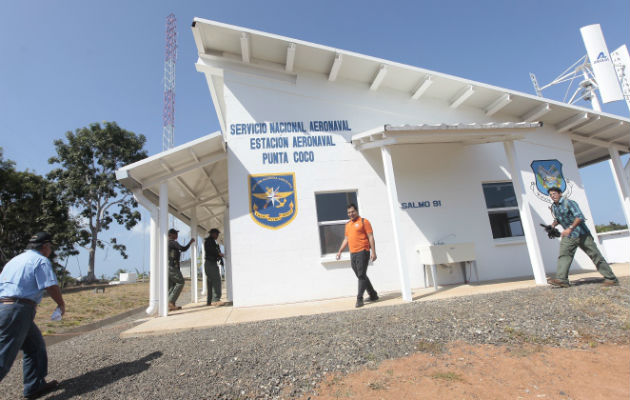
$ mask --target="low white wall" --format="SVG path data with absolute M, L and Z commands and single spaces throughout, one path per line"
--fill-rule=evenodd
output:
M 602 233 L 598 233 L 599 241 L 603 248 L 606 258 L 609 263 L 623 263 L 630 262 L 630 232 L 627 230 L 620 230 Z
M 120 273 L 119 276 L 119 281 L 122 283 L 135 283 L 137 279 L 137 274 L 134 272 L 130 273 Z

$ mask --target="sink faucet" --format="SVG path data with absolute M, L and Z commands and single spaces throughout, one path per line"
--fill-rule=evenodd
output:
M 456 237 L 457 236 L 453 233 L 451 233 L 433 242 L 433 245 L 445 245 L 444 240 L 452 236 L 452 237 Z

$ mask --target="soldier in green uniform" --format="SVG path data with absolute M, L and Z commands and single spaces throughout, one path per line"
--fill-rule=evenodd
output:
M 169 276 L 168 285 L 169 311 L 178 310 L 182 308 L 175 305 L 184 285 L 184 279 L 180 269 L 180 260 L 181 252 L 186 251 L 194 241 L 192 237 L 188 244 L 184 246 L 180 245 L 177 241 L 179 231 L 172 228 L 168 232 L 168 239 L 169 237 L 168 248 Z
M 214 228 L 210 230 L 209 238 L 206 238 L 204 243 L 205 257 L 204 270 L 205 268 L 207 287 L 207 305 L 209 306 L 213 301 L 218 307 L 224 304 L 220 301 L 222 293 L 221 288 L 221 277 L 219 269 L 219 264 L 224 256 L 217 242 L 217 238 L 220 233 L 218 229 Z

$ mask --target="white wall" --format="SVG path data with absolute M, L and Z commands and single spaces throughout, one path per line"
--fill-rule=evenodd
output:
M 263 165 L 262 150 L 250 150 L 249 139 L 263 135 L 234 136 L 224 132 L 228 145 L 228 166 L 230 201 L 231 260 L 233 269 L 234 306 L 291 302 L 355 295 L 357 282 L 348 261 L 322 264 L 314 192 L 358 190 L 359 212 L 373 224 L 379 258 L 368 272 L 376 290 L 382 291 L 400 290 L 389 210 L 379 150 L 357 151 L 349 142 L 351 135 L 386 124 L 490 122 L 481 111 L 463 106 L 456 110 L 450 109 L 446 103 L 430 99 L 415 101 L 400 93 L 383 90 L 372 92 L 362 85 L 348 82 L 330 82 L 322 75 L 303 73 L 294 81 L 240 71 L 226 69 L 224 73 L 227 126 L 236 123 L 283 121 L 348 120 L 353 132 L 323 133 L 333 135 L 335 147 L 310 148 L 315 154 L 315 163 L 294 163 L 291 156 L 294 149 L 286 149 L 290 159 L 288 164 Z M 412 288 L 422 286 L 422 274 L 415 251 L 419 244 L 433 242 L 454 233 L 445 242 L 475 242 L 480 280 L 497 279 L 532 275 L 524 240 L 509 241 L 492 239 L 481 183 L 510 180 L 503 144 L 466 145 L 459 144 L 398 146 L 391 150 L 401 201 L 441 200 L 443 205 L 439 208 L 405 210 L 402 214 L 404 261 L 409 264 Z M 296 177 L 297 201 L 297 216 L 289 225 L 277 230 L 266 229 L 253 221 L 248 212 L 248 174 L 294 172 Z M 579 202 L 592 230 L 592 220 L 568 136 L 544 127 L 516 143 L 523 179 L 528 185 L 535 180 L 529 164 L 536 159 L 558 159 L 563 163 L 565 176 L 573 185 L 571 198 Z M 548 240 L 540 227 L 537 238 L 540 244 L 546 270 L 554 273 L 559 241 Z M 549 204 L 528 193 L 535 223 L 550 222 Z M 441 272 L 440 283 L 461 282 L 461 274 L 457 268 L 453 273 Z M 589 261 L 578 255 L 576 264 L 587 269 Z M 266 136 L 293 136 L 294 134 L 267 134 Z
M 630 234 L 628 230 L 622 230 L 600 233 L 598 234 L 599 240 L 603 248 L 606 259 L 609 263 L 626 263 L 630 262 Z

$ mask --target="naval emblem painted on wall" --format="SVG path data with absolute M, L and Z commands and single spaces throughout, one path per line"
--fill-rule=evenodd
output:
M 555 159 L 551 160 L 535 160 L 530 164 L 535 176 L 535 182 L 531 182 L 531 191 L 541 200 L 548 203 L 551 203 L 548 190 L 553 187 L 559 187 L 565 197 L 570 197 L 572 190 L 572 184 L 568 183 L 563 174 L 561 162 Z
M 280 173 L 278 174 L 263 174 L 249 175 L 248 180 L 250 202 L 249 207 L 250 215 L 254 221 L 265 228 L 274 229 L 278 229 L 290 223 L 295 217 L 297 213 L 297 200 L 295 184 L 295 173 Z
M 553 187 L 558 187 L 563 193 L 566 189 L 566 182 L 562 172 L 562 163 L 555 159 L 553 160 L 536 160 L 531 163 L 531 167 L 536 177 L 536 185 L 539 191 L 545 195 L 549 195 L 548 190 Z

